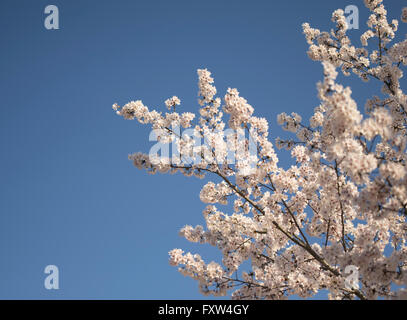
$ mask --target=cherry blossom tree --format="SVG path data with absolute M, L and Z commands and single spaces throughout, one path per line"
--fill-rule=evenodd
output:
M 207 206 L 203 213 L 207 227 L 186 225 L 179 233 L 191 242 L 207 243 L 219 249 L 223 256 L 222 261 L 206 263 L 198 254 L 186 253 L 180 249 L 170 251 L 170 264 L 178 267 L 181 274 L 197 279 L 202 294 L 229 295 L 235 299 L 285 299 L 292 295 L 311 297 L 323 289 L 329 290 L 329 299 L 348 299 L 407 298 L 406 242 L 407 238 L 407 153 L 407 95 L 403 93 L 400 83 L 407 60 L 407 40 L 394 43 L 398 20 L 389 21 L 382 0 L 363 0 L 370 13 L 367 23 L 368 30 L 360 36 L 362 47 L 354 46 L 347 35 L 347 24 L 343 10 L 336 10 L 331 17 L 336 29 L 324 33 L 304 22 L 303 29 L 309 48 L 308 55 L 312 60 L 321 61 L 324 70 L 323 79 L 317 86 L 320 105 L 316 107 L 308 125 L 295 113 L 278 115 L 278 121 L 284 129 L 294 134 L 292 139 L 275 141 L 276 148 L 289 150 L 296 163 L 286 170 L 279 166 L 274 147 L 268 136 L 268 123 L 266 119 L 254 116 L 254 108 L 234 89 L 229 88 L 223 99 L 219 98 L 210 72 L 205 69 L 198 70 L 199 102 L 199 118 L 194 123 L 195 113 L 177 112 L 181 102 L 176 95 L 164 102 L 170 112 L 151 111 L 140 100 L 113 106 L 118 115 L 151 125 L 160 143 L 175 145 L 178 153 L 177 157 L 138 153 L 128 156 L 137 168 L 153 173 L 180 173 L 201 178 L 208 175 L 216 177 L 216 182 L 209 181 L 202 188 L 200 198 Z M 336 83 L 338 70 L 347 76 L 353 74 L 365 81 L 379 81 L 383 89 L 368 100 L 362 113 L 353 99 L 351 89 Z M 355 268 L 356 281 L 349 282 L 348 266 Z M 407 8 L 403 8 L 401 20 L 407 23 Z M 191 134 L 181 134 L 177 127 L 188 129 Z M 206 143 L 196 143 L 202 137 Z

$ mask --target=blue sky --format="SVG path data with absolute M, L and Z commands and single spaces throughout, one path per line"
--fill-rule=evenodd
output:
M 303 1 L 299 0 L 273 1 L 210 0 L 202 1 L 140 1 L 102 1 L 80 0 L 63 1 L 1 0 L 0 5 L 0 81 L 1 87 L 0 152 L 0 299 L 202 299 L 195 281 L 184 277 L 168 264 L 168 251 L 178 247 L 200 253 L 207 260 L 219 258 L 219 254 L 206 246 L 191 244 L 177 234 L 184 224 L 203 224 L 202 210 L 205 206 L 198 198 L 203 181 L 176 175 L 150 175 L 133 167 L 127 159 L 129 153 L 149 150 L 152 145 L 148 140 L 150 129 L 133 121 L 125 121 L 114 114 L 110 106 L 115 102 L 122 104 L 139 98 L 151 108 L 165 109 L 164 100 L 174 95 L 181 97 L 183 111 L 198 111 L 196 68 L 207 68 L 212 71 L 219 94 L 223 96 L 227 87 L 236 87 L 255 109 L 255 115 L 268 118 L 271 128 L 271 137 L 286 136 L 278 127 L 276 117 L 278 113 L 295 111 L 307 119 L 318 102 L 316 95 L 316 82 L 322 79 L 321 64 L 309 60 L 306 54 L 307 46 L 302 34 L 301 23 L 308 21 L 313 26 L 326 30 L 331 28 L 330 16 L 333 10 L 355 3 L 360 9 L 360 30 L 350 30 L 351 36 L 358 40 L 368 13 L 361 1 Z M 44 289 L 44 267 L 50 264 L 58 265 L 60 273 L 60 290 Z M 60 17 L 60 30 L 44 29 L 44 8 L 50 4 L 58 5 Z M 352 85 L 356 98 L 362 107 L 374 83 L 366 84 L 346 78 L 343 83 Z M 399 19 L 404 0 L 387 0 L 390 17 Z M 288 154 L 282 150 L 280 158 L 282 166 L 289 165 Z M 400 30 L 406 34 L 405 24 Z

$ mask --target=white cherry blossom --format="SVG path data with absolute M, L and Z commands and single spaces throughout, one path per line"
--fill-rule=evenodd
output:
M 192 152 L 199 157 L 200 162 L 184 163 L 182 156 L 177 162 L 169 158 L 136 153 L 129 156 L 136 167 L 152 173 L 180 172 L 186 176 L 216 177 L 216 182 L 207 180 L 200 193 L 201 201 L 208 204 L 203 213 L 206 226 L 184 226 L 179 233 L 191 242 L 206 243 L 219 249 L 223 257 L 219 262 L 207 262 L 198 254 L 186 253 L 180 249 L 170 250 L 170 264 L 178 267 L 181 274 L 197 279 L 202 294 L 225 295 L 230 294 L 233 299 L 285 299 L 294 294 L 304 298 L 310 297 L 323 289 L 328 289 L 330 299 L 348 299 L 407 298 L 407 226 L 406 222 L 407 212 L 407 97 L 401 88 L 402 70 L 407 64 L 407 39 L 395 43 L 398 21 L 388 22 L 387 13 L 382 0 L 365 0 L 365 5 L 370 11 L 366 31 L 360 36 L 361 47 L 353 44 L 347 35 L 347 23 L 342 10 L 336 10 L 331 17 L 336 26 L 331 32 L 323 32 L 304 22 L 303 29 L 309 47 L 308 54 L 311 59 L 322 62 L 324 79 L 317 85 L 319 101 L 307 125 L 297 113 L 281 113 L 277 118 L 279 124 L 294 136 L 290 140 L 276 139 L 276 147 L 289 149 L 296 163 L 287 169 L 278 166 L 278 158 L 269 136 L 269 125 L 266 119 L 258 117 L 253 106 L 235 89 L 229 88 L 223 98 L 218 97 L 211 73 L 206 69 L 198 70 L 199 105 L 198 118 L 191 112 L 177 113 L 175 109 L 181 102 L 176 96 L 164 101 L 171 113 L 151 111 L 139 100 L 130 102 L 121 107 L 117 104 L 112 105 L 117 114 L 128 120 L 136 119 L 143 124 L 148 124 L 159 133 L 161 141 L 177 145 L 182 155 Z M 370 97 L 363 111 L 353 98 L 350 88 L 337 83 L 338 71 L 349 77 L 352 73 L 364 81 L 377 81 L 383 89 Z M 357 266 L 360 286 L 349 289 L 346 285 L 345 268 L 350 265 Z M 177 133 L 172 129 L 175 123 L 191 130 L 193 137 L 206 137 L 206 145 L 195 144 L 194 139 Z M 228 152 L 235 152 L 235 161 L 228 161 Z M 403 8 L 402 21 L 407 21 L 407 8 Z

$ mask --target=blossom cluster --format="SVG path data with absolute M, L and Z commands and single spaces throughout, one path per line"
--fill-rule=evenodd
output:
M 289 149 L 296 163 L 287 169 L 280 168 L 273 143 L 269 139 L 269 126 L 266 119 L 254 116 L 254 107 L 234 88 L 229 88 L 223 98 L 218 97 L 211 73 L 205 69 L 198 70 L 199 118 L 195 125 L 193 113 L 175 113 L 175 106 L 181 103 L 176 96 L 164 102 L 169 109 L 174 108 L 173 112 L 164 114 L 149 110 L 140 100 L 127 103 L 122 108 L 115 103 L 113 109 L 125 119 L 135 119 L 158 130 L 163 141 L 177 143 L 181 154 L 191 150 L 202 157 L 199 163 L 186 164 L 181 161 L 176 163 L 162 159 L 153 159 L 148 154 L 136 153 L 129 157 L 136 167 L 153 172 L 180 172 L 187 176 L 203 177 L 210 174 L 217 178 L 218 182 L 207 181 L 200 192 L 201 201 L 208 204 L 203 213 L 206 227 L 185 225 L 179 233 L 191 242 L 207 243 L 219 249 L 223 256 L 222 261 L 208 263 L 198 254 L 186 253 L 180 249 L 170 250 L 170 264 L 178 267 L 182 274 L 196 279 L 203 294 L 226 295 L 230 293 L 233 299 L 285 299 L 292 295 L 309 297 L 326 288 L 331 299 L 375 299 L 379 297 L 407 299 L 407 223 L 407 97 L 402 90 L 400 80 L 403 76 L 402 68 L 407 65 L 407 39 L 394 44 L 398 27 L 397 20 L 388 21 L 387 13 L 382 0 L 365 0 L 365 5 L 371 12 L 367 22 L 368 30 L 361 35 L 361 47 L 354 46 L 347 34 L 347 25 L 343 10 L 336 10 L 331 17 L 337 28 L 329 32 L 323 32 L 304 22 L 303 29 L 309 48 L 308 54 L 311 59 L 322 62 L 324 79 L 317 86 L 319 102 L 307 125 L 297 113 L 278 115 L 277 120 L 284 130 L 291 132 L 295 137 L 287 140 L 276 139 L 276 147 Z M 380 82 L 383 90 L 367 100 L 364 111 L 359 109 L 350 88 L 337 83 L 338 70 L 348 77 L 352 72 L 364 81 Z M 197 135 L 205 136 L 208 142 L 205 146 L 196 146 L 189 137 L 177 135 L 170 127 L 175 123 L 192 128 Z M 350 265 L 357 266 L 360 286 L 349 288 L 346 284 L 345 268 Z M 251 140 L 255 142 L 255 155 L 249 156 L 244 152 L 237 152 L 238 161 L 232 164 L 225 160 L 230 151 L 249 150 Z M 249 136 L 238 140 L 238 130 L 246 131 Z M 407 20 L 407 8 L 403 8 L 402 21 Z M 235 131 L 225 136 L 226 125 Z
M 166 100 L 165 103 L 165 104 L 170 111 L 172 109 L 170 108 L 175 108 L 175 106 L 180 105 L 181 101 L 180 100 L 177 96 L 173 96 L 173 97 Z

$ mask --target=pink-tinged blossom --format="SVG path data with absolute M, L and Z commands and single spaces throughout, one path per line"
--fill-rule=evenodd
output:
M 401 18 L 402 22 L 407 23 L 407 7 L 406 7 L 402 9 L 402 13 Z
M 254 116 L 254 107 L 234 89 L 228 89 L 223 99 L 219 98 L 210 72 L 206 69 L 198 69 L 199 107 L 198 119 L 190 112 L 179 114 L 174 109 L 180 102 L 176 96 L 165 101 L 170 113 L 151 111 L 139 100 L 130 102 L 121 107 L 115 103 L 112 108 L 125 119 L 151 125 L 162 141 L 175 144 L 183 155 L 194 153 L 200 157 L 200 161 L 192 164 L 166 157 L 136 153 L 128 156 L 137 168 L 153 173 L 176 173 L 202 178 L 206 175 L 216 176 L 216 182 L 206 181 L 200 193 L 201 201 L 208 204 L 202 213 L 207 227 L 185 225 L 179 233 L 191 242 L 206 243 L 217 248 L 222 254 L 221 261 L 208 263 L 198 254 L 185 253 L 181 248 L 170 251 L 170 264 L 178 267 L 181 274 L 196 279 L 203 294 L 223 295 L 230 294 L 233 299 L 285 299 L 294 294 L 304 298 L 310 297 L 323 289 L 328 289 L 330 299 L 375 299 L 379 297 L 401 299 L 407 299 L 407 220 L 407 97 L 401 88 L 402 70 L 407 64 L 407 40 L 394 43 L 398 23 L 394 20 L 388 22 L 387 13 L 382 0 L 365 0 L 365 5 L 371 12 L 367 22 L 367 29 L 361 36 L 362 47 L 354 46 L 347 35 L 347 23 L 342 10 L 336 10 L 331 17 L 336 26 L 331 32 L 323 32 L 304 22 L 303 29 L 309 47 L 308 54 L 311 59 L 322 62 L 323 79 L 317 86 L 319 102 L 307 125 L 297 113 L 280 113 L 276 119 L 283 129 L 292 133 L 292 138 L 275 140 L 276 147 L 290 150 L 295 163 L 289 168 L 278 167 L 278 157 L 269 136 L 269 125 L 266 119 Z M 382 89 L 366 101 L 364 114 L 353 98 L 351 88 L 337 84 L 338 71 L 348 76 L 353 73 L 363 81 L 373 80 L 381 84 Z M 358 268 L 359 287 L 347 287 L 345 268 L 352 265 Z M 177 124 L 191 129 L 194 138 L 205 137 L 207 145 L 195 144 L 195 139 L 172 131 L 172 126 Z M 229 152 L 236 154 L 234 162 L 227 161 Z M 402 21 L 407 21 L 407 9 L 403 8 Z M 250 148 L 251 143 L 255 145 L 254 154 Z M 368 47 L 373 43 L 377 44 L 373 50 Z M 223 112 L 229 116 L 226 122 Z M 243 131 L 247 135 L 239 139 Z
M 175 108 L 175 106 L 180 105 L 181 101 L 180 100 L 177 96 L 173 96 L 173 97 L 166 100 L 165 103 L 165 104 L 170 111 L 172 109 Z

